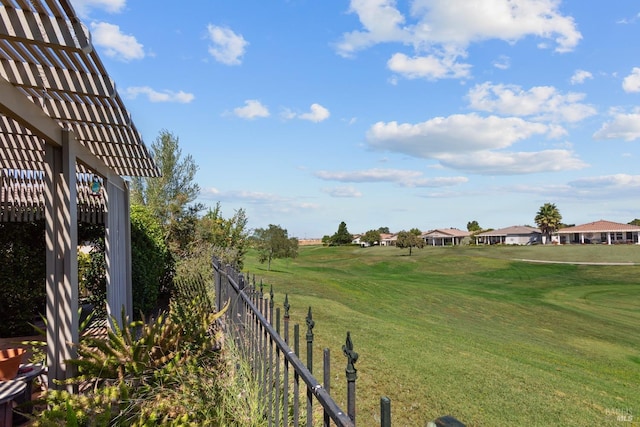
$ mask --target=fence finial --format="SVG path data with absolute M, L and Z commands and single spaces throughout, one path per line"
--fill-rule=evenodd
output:
M 347 332 L 346 342 L 343 346 L 343 351 L 348 360 L 346 369 L 347 381 L 355 381 L 357 377 L 357 370 L 354 365 L 358 359 L 358 353 L 353 350 L 353 343 L 351 339 L 350 332 Z
M 308 314 L 306 318 L 306 323 L 308 327 L 307 333 L 307 337 L 308 341 L 310 336 L 312 341 L 313 339 L 313 333 L 312 331 L 315 325 L 315 323 L 312 318 L 311 306 L 310 308 L 309 306 L 308 313 Z
M 290 305 L 288 299 L 288 294 L 285 294 L 284 309 L 285 309 L 284 318 L 287 319 L 289 318 L 289 313 Z
M 273 309 L 274 305 L 274 298 L 273 285 L 270 285 L 270 308 Z

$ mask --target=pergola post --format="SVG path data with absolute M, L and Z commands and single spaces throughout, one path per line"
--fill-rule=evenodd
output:
M 46 274 L 47 350 L 48 380 L 50 389 L 58 387 L 54 380 L 65 380 L 74 374 L 73 368 L 65 362 L 76 357 L 75 346 L 79 341 L 78 324 L 78 285 L 77 246 L 77 203 L 75 170 L 76 156 L 73 149 L 74 145 L 69 130 L 62 130 L 62 147 L 47 145 L 45 149 L 45 181 L 46 255 Z

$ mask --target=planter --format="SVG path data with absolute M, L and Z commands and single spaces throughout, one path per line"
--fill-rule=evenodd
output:
M 9 349 L 0 350 L 0 381 L 5 381 L 14 379 L 16 376 L 20 365 L 22 362 L 23 355 L 27 352 L 24 348 L 11 348 Z

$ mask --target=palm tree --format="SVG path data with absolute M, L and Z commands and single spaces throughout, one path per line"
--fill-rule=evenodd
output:
M 535 221 L 538 226 L 543 234 L 543 235 L 547 237 L 547 241 L 549 241 L 552 233 L 558 230 L 562 219 L 562 216 L 559 211 L 555 204 L 550 203 L 546 203 L 542 206 L 541 206 L 535 217 Z

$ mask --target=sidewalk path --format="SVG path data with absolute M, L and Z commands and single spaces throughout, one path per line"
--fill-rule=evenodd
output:
M 629 266 L 640 265 L 640 263 L 630 262 L 590 262 L 568 261 L 553 261 L 545 260 L 523 259 L 515 259 L 513 260 L 518 261 L 536 263 L 565 264 L 582 265 L 595 265 L 618 266 Z

